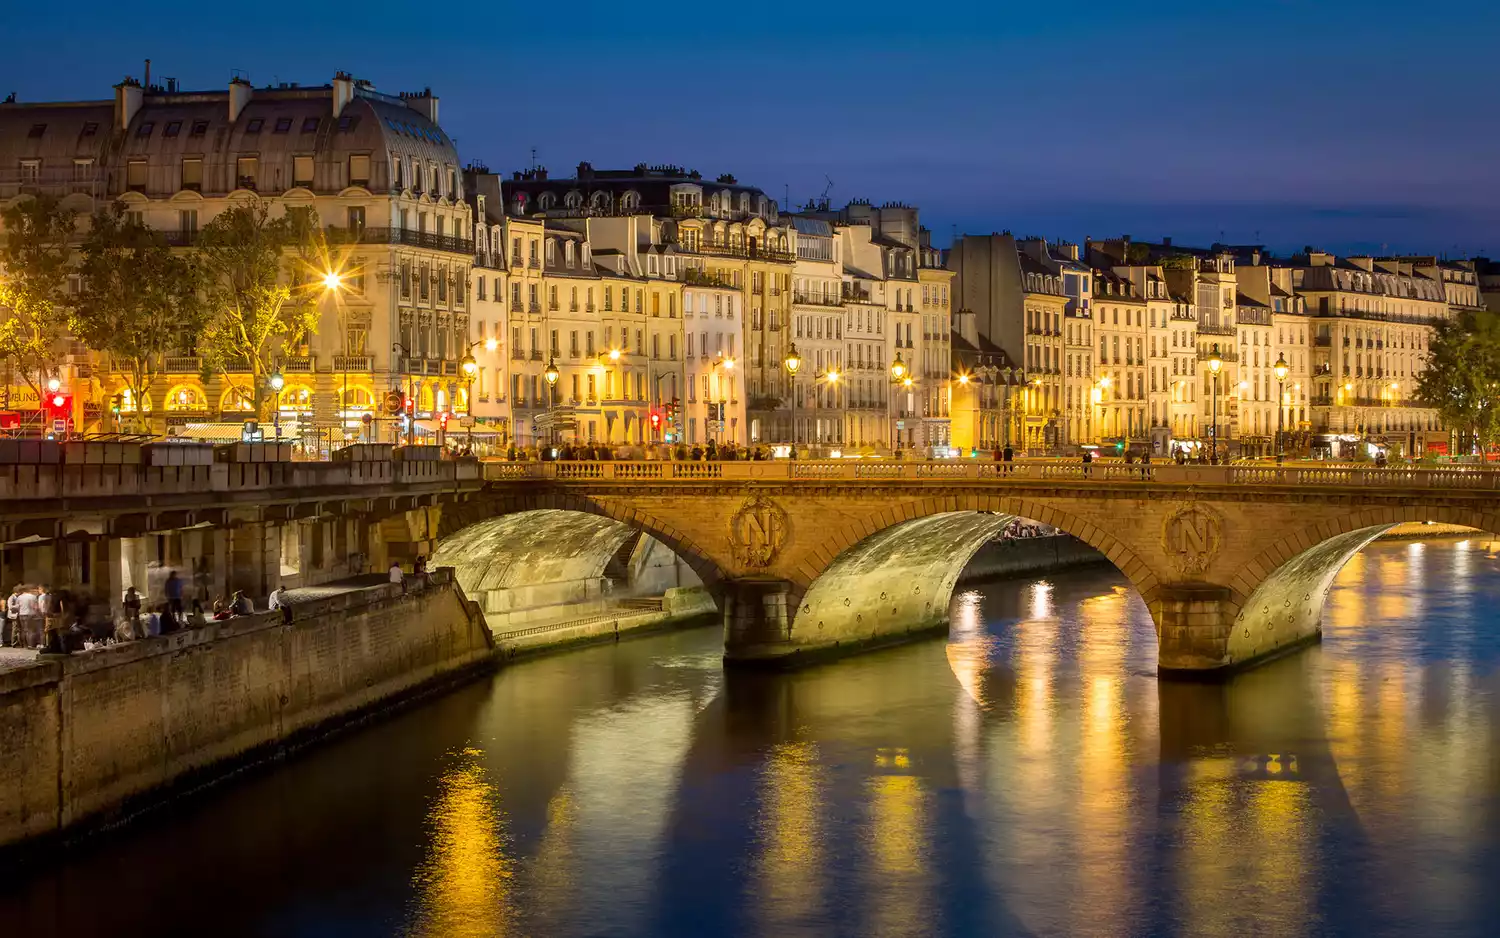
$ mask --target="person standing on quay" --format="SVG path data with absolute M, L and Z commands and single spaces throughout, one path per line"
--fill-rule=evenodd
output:
M 3 634 L 0 634 L 0 645 L 20 647 L 21 643 L 19 600 L 21 589 L 21 585 L 16 585 L 6 602 Z
M 140 612 L 142 601 L 140 594 L 132 584 L 125 590 L 122 601 L 128 625 L 128 634 L 131 639 L 137 639 L 143 637 L 140 626 Z
M 406 592 L 405 579 L 403 571 L 400 565 L 399 561 L 392 561 L 389 571 L 389 581 L 391 584 L 400 585 L 404 594 Z
M 175 569 L 169 572 L 164 588 L 168 603 L 174 616 L 180 618 L 183 613 L 183 606 L 182 602 L 183 586 L 182 581 Z

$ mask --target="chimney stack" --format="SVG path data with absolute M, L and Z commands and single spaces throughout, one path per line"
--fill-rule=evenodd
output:
M 430 88 L 426 88 L 421 92 L 405 93 L 401 95 L 408 107 L 426 116 L 429 121 L 435 125 L 439 124 L 438 110 L 439 100 L 432 92 Z
M 344 107 L 352 101 L 354 94 L 354 81 L 349 73 L 341 71 L 335 74 L 332 84 L 333 90 L 333 114 L 335 118 L 339 117 Z
M 240 115 L 251 98 L 253 91 L 249 81 L 242 77 L 237 76 L 229 82 L 229 120 L 231 124 L 237 121 Z
M 116 129 L 122 131 L 126 130 L 143 104 L 143 90 L 140 84 L 130 77 L 126 77 L 123 81 L 115 86 L 115 117 Z

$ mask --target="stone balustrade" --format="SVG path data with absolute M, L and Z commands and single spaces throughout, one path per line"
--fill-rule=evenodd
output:
M 1009 464 L 984 461 L 913 461 L 840 459 L 709 462 L 695 461 L 484 462 L 482 471 L 486 481 L 546 480 L 559 482 L 700 480 L 809 482 L 879 480 L 985 481 L 1018 484 L 1052 481 L 1105 485 L 1144 483 L 1190 486 L 1305 486 L 1376 489 L 1500 490 L 1500 471 L 1478 467 L 1367 468 L 1354 466 L 1307 464 L 1278 466 L 1236 465 L 1217 466 L 1099 462 L 1086 466 L 1079 461 L 1022 461 Z

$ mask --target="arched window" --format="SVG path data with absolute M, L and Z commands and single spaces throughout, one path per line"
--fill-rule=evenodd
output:
M 628 212 L 638 210 L 640 203 L 640 194 L 633 190 L 624 193 L 621 199 L 621 209 Z
M 582 193 L 576 190 L 572 190 L 567 193 L 563 202 L 567 208 L 576 210 L 582 207 L 583 203 L 583 198 Z
M 219 408 L 221 412 L 245 412 L 253 409 L 253 400 L 248 391 L 244 389 L 231 387 L 225 391 L 221 397 Z
M 207 409 L 206 397 L 201 388 L 193 385 L 182 385 L 174 388 L 168 394 L 166 405 L 168 411 L 203 411 Z
M 554 194 L 550 192 L 544 192 L 537 198 L 537 206 L 539 210 L 544 211 L 550 210 L 555 206 L 556 198 Z
M 362 410 L 369 410 L 374 408 L 374 398 L 370 390 L 362 387 L 350 387 L 343 393 L 344 405 L 345 409 Z
M 598 212 L 608 212 L 610 205 L 610 195 L 606 192 L 595 192 L 590 199 L 590 205 L 592 210 Z

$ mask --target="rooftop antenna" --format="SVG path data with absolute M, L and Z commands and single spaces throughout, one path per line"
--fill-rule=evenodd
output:
M 827 210 L 829 206 L 829 195 L 834 186 L 834 182 L 829 176 L 825 174 L 825 179 L 827 184 L 820 198 L 820 201 L 824 210 Z
M 783 200 L 782 211 L 785 212 L 789 210 L 789 184 L 784 184 L 784 196 Z
M 537 149 L 534 145 L 530 150 L 531 158 L 530 170 L 535 171 L 537 164 L 536 158 L 537 154 Z

